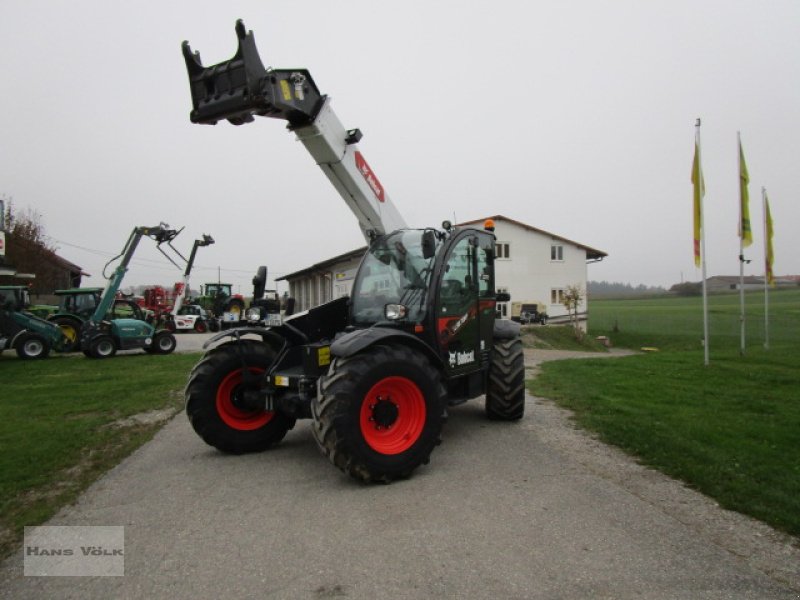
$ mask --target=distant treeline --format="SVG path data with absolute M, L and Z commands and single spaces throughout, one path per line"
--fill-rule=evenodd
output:
M 594 297 L 607 296 L 612 296 L 616 297 L 625 296 L 642 296 L 662 294 L 667 292 L 666 288 L 659 286 L 646 286 L 642 284 L 635 286 L 629 283 L 601 281 L 588 281 L 588 291 L 589 295 Z

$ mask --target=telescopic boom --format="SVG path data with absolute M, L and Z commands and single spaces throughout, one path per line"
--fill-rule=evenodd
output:
M 191 122 L 212 125 L 224 119 L 236 125 L 252 122 L 255 115 L 286 120 L 288 129 L 295 133 L 355 215 L 366 238 L 408 227 L 356 145 L 363 135 L 358 129 L 346 130 L 330 106 L 330 99 L 320 93 L 309 72 L 304 69 L 276 69 L 264 67 L 256 48 L 252 31 L 246 31 L 242 20 L 236 22 L 238 50 L 230 60 L 208 67 L 203 66 L 198 52 L 192 52 L 188 42 L 183 42 L 182 47 L 189 77 L 193 106 L 190 116 Z

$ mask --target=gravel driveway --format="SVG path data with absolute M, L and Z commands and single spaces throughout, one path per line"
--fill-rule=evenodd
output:
M 567 413 L 544 399 L 528 397 L 526 418 L 516 424 L 486 422 L 480 401 L 453 408 L 441 446 L 411 480 L 380 486 L 359 485 L 340 474 L 317 451 L 307 422 L 300 423 L 277 449 L 257 455 L 225 456 L 204 445 L 180 413 L 156 437 L 96 483 L 74 505 L 61 511 L 49 524 L 118 525 L 125 526 L 125 577 L 23 577 L 21 552 L 0 567 L 0 595 L 5 598 L 332 598 L 797 598 L 800 591 L 800 553 L 796 541 L 744 516 L 722 510 L 712 501 L 637 463 L 572 426 Z M 529 365 L 552 356 L 533 351 L 529 356 Z

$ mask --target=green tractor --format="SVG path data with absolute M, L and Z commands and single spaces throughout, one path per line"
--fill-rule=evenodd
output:
M 27 286 L 0 286 L 0 352 L 6 349 L 14 349 L 19 357 L 23 359 L 36 359 L 48 357 L 50 350 L 65 351 L 70 342 L 58 326 L 27 311 L 30 304 L 29 290 Z
M 243 322 L 245 318 L 245 300 L 240 294 L 233 294 L 231 283 L 216 283 L 206 283 L 201 286 L 201 295 L 191 302 L 199 305 L 214 317 L 217 324 L 224 328 L 237 325 Z M 212 326 L 214 331 L 219 328 Z

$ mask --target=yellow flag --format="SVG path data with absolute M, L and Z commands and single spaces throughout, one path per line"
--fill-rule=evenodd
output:
M 742 247 L 746 247 L 752 244 L 752 234 L 749 211 L 749 194 L 748 190 L 749 178 L 742 147 L 740 139 L 739 141 L 739 166 L 740 200 L 740 212 L 739 235 L 742 241 Z
M 773 246 L 772 240 L 773 238 L 773 223 L 769 206 L 768 199 L 765 192 L 765 212 L 766 234 L 766 247 L 765 268 L 767 281 L 771 286 L 775 285 L 774 280 L 773 265 L 774 261 Z
M 700 158 L 700 148 L 696 139 L 695 146 L 695 151 L 691 179 L 694 190 L 693 214 L 694 232 L 694 260 L 697 267 L 701 266 L 701 246 L 702 224 L 702 203 L 705 193 L 705 187 Z

